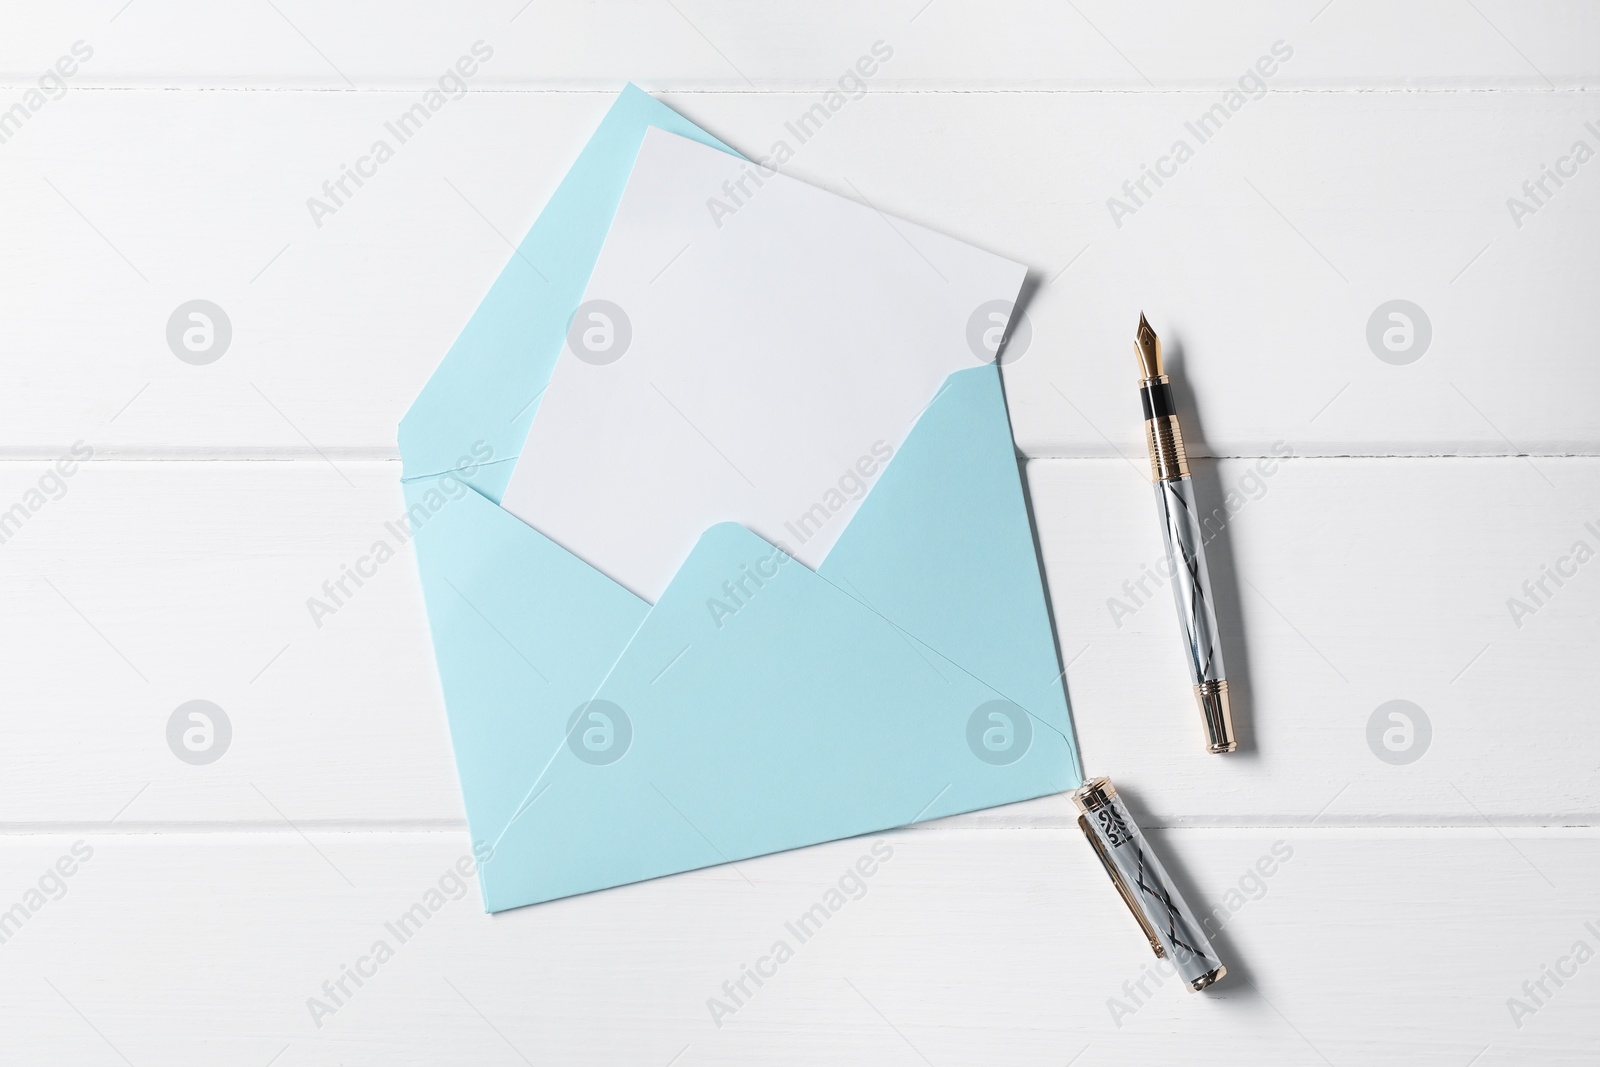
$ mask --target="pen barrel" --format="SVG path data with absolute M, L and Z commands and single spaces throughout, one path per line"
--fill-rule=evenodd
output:
M 1113 882 L 1138 921 L 1157 956 L 1169 960 L 1189 989 L 1201 990 L 1227 974 L 1203 930 L 1107 778 L 1095 778 L 1072 795 L 1082 814 L 1078 821 Z
M 1205 549 L 1206 533 L 1195 498 L 1192 478 L 1184 477 L 1157 480 L 1154 488 L 1165 544 L 1174 598 L 1185 640 L 1188 664 L 1205 729 L 1208 750 L 1214 753 L 1234 751 L 1237 747 Z

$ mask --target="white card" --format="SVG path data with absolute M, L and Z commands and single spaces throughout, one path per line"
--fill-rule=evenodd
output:
M 656 601 L 705 529 L 720 521 L 737 521 L 814 569 L 847 527 L 863 498 L 950 373 L 991 360 L 993 342 L 1026 275 L 1021 265 L 678 136 L 651 128 L 646 136 L 569 335 L 502 500 L 503 507 L 649 602 Z

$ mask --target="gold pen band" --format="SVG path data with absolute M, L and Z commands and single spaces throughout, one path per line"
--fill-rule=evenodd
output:
M 1152 480 L 1156 482 L 1186 477 L 1190 474 L 1181 430 L 1176 414 L 1171 411 L 1170 381 L 1166 375 L 1140 382 L 1146 411 L 1145 428 L 1147 449 L 1150 457 Z
M 1206 681 L 1194 687 L 1197 702 L 1202 713 L 1208 752 L 1218 754 L 1235 752 L 1238 746 L 1235 735 L 1227 680 Z

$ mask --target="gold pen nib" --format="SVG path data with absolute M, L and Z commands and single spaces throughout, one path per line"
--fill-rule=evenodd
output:
M 1136 332 L 1135 353 L 1139 363 L 1142 379 L 1146 380 L 1158 378 L 1163 375 L 1160 340 L 1141 312 L 1138 327 Z

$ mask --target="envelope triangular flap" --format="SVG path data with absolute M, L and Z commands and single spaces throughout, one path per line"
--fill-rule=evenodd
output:
M 441 473 L 460 465 L 462 457 L 486 446 L 496 462 L 480 467 L 472 482 L 490 499 L 499 503 L 515 459 L 524 443 L 565 338 L 568 321 L 582 297 L 631 171 L 618 161 L 632 162 L 648 127 L 654 126 L 727 152 L 733 150 L 631 84 L 620 95 L 400 424 L 399 441 L 406 479 Z
M 974 753 L 968 733 L 972 715 L 1002 695 L 738 524 L 722 523 L 707 530 L 592 698 L 627 749 L 599 764 L 582 757 L 576 735 L 546 716 L 541 740 L 548 753 L 530 804 L 500 840 L 486 886 L 491 911 L 878 830 L 922 819 L 1048 794 L 1069 785 L 1071 757 L 1063 736 L 1041 727 L 1025 753 L 1007 766 L 989 765 Z
M 863 602 L 994 688 L 1070 740 L 1072 733 L 1059 660 L 998 371 L 993 365 L 952 373 L 820 568 L 820 575 L 861 597 Z M 1078 784 L 1066 778 L 1081 777 L 1073 745 L 1070 766 L 1062 769 L 1065 789 Z

